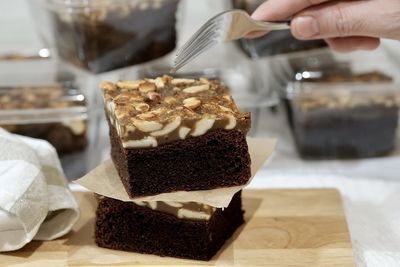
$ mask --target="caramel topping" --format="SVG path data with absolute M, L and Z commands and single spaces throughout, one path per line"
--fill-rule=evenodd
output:
M 175 202 L 147 201 L 132 201 L 137 205 L 145 207 L 162 212 L 170 214 L 181 219 L 204 220 L 209 220 L 215 212 L 216 212 L 217 208 L 200 203 L 194 202 Z

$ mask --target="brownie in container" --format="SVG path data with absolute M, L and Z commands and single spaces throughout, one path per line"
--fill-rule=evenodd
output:
M 288 84 L 288 89 L 291 93 L 291 97 L 286 102 L 288 109 L 289 119 L 299 153 L 304 158 L 322 159 L 329 158 L 366 158 L 386 155 L 394 150 L 399 118 L 400 93 L 396 87 L 390 82 L 390 78 L 380 73 L 365 74 L 356 75 L 349 80 L 358 82 L 330 83 L 328 78 L 323 82 L 297 82 Z M 332 80 L 337 81 L 337 77 Z
M 206 79 L 180 79 L 167 76 L 155 78 L 131 81 L 103 82 L 101 86 L 105 102 L 105 108 L 110 130 L 111 150 L 112 158 L 127 192 L 132 197 L 143 196 L 176 191 L 182 191 L 205 190 L 246 184 L 251 175 L 250 168 L 250 158 L 246 138 L 247 133 L 250 127 L 250 113 L 240 113 L 226 88 L 220 82 Z
M 238 192 L 233 198 L 228 207 L 222 209 L 195 202 L 142 202 L 138 201 L 130 202 L 125 202 L 101 196 L 98 197 L 98 207 L 96 213 L 95 238 L 96 244 L 101 247 L 164 256 L 201 260 L 210 260 L 235 231 L 244 222 L 241 197 L 241 192 Z
M 67 154 L 84 150 L 87 145 L 87 110 L 85 102 L 85 97 L 76 89 L 70 86 L 56 84 L 58 85 L 35 86 L 0 87 L 0 126 L 13 133 L 46 140 L 52 144 L 60 155 Z
M 237 43 L 242 51 L 248 56 L 252 58 L 256 58 L 296 52 L 304 51 L 326 47 L 326 43 L 322 40 L 301 41 L 294 38 L 289 30 L 283 30 L 279 31 L 273 31 L 264 36 L 253 39 L 248 39 L 244 38 L 238 41 Z M 266 0 L 232 0 L 232 4 L 235 9 L 240 9 L 244 10 L 250 14 L 260 5 Z
M 39 6 L 48 10 L 50 18 L 49 22 L 52 26 L 52 33 L 56 49 L 60 57 L 64 60 L 95 73 L 99 73 L 146 62 L 163 56 L 174 50 L 176 43 L 176 13 L 179 0 L 129 0 L 107 1 L 103 0 L 75 1 L 51 0 L 47 2 L 39 1 Z

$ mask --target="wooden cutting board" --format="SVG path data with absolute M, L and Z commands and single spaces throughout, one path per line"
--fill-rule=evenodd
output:
M 340 196 L 337 191 L 329 189 L 308 190 L 244 190 L 243 197 L 246 222 L 225 245 L 221 251 L 209 262 L 186 260 L 110 250 L 96 247 L 93 240 L 95 203 L 92 193 L 75 193 L 81 207 L 81 217 L 71 233 L 59 240 L 44 242 L 33 242 L 29 244 L 20 251 L 0 254 L 0 266 L 48 266 L 52 267 L 63 266 L 189 266 L 197 265 L 202 266 L 293 266 L 315 267 L 320 266 L 338 266 L 342 267 L 355 266 L 353 259 L 350 239 Z

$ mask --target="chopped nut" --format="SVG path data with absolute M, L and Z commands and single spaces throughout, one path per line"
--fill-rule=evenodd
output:
M 129 124 L 125 126 L 126 131 L 132 133 L 136 130 L 136 129 L 137 128 L 132 125 Z
M 161 123 L 154 121 L 146 121 L 138 120 L 134 119 L 133 122 L 136 127 L 143 132 L 151 132 L 160 130 L 164 127 L 163 126 Z
M 140 84 L 143 83 L 143 80 L 136 80 L 132 81 L 121 81 L 117 82 L 117 86 L 120 88 L 125 89 L 138 89 Z
M 102 83 L 101 81 L 100 87 L 102 90 L 109 91 L 113 91 L 117 89 L 116 85 L 114 83 L 107 81 L 103 81 Z
M 177 208 L 182 208 L 183 206 L 183 204 L 179 202 L 175 202 L 170 201 L 166 202 L 163 202 L 166 204 L 172 207 Z
M 225 127 L 226 130 L 230 130 L 234 128 L 235 128 L 236 124 L 237 124 L 236 119 L 232 114 L 230 114 L 226 117 L 228 118 L 228 123 Z
M 188 98 L 184 100 L 183 101 L 184 107 L 188 108 L 193 110 L 197 108 L 201 105 L 201 101 L 198 98 L 194 97 L 190 97 L 192 98 Z
M 150 106 L 148 104 L 144 103 L 138 103 L 134 105 L 134 108 L 138 111 L 142 112 L 146 112 L 150 110 Z
M 158 143 L 156 139 L 154 137 L 148 136 L 144 138 L 139 140 L 131 140 L 123 143 L 123 147 L 127 148 L 128 147 L 142 148 L 143 147 L 157 147 Z
M 8 95 L 3 95 L 0 99 L 0 103 L 6 103 L 11 101 L 11 97 Z
M 177 79 L 173 79 L 171 82 L 171 84 L 176 85 L 183 85 L 188 84 L 192 84 L 196 81 L 193 79 L 183 79 L 175 78 Z
M 164 102 L 170 105 L 172 105 L 176 103 L 177 101 L 174 97 L 168 96 L 169 97 L 165 97 Z
M 185 139 L 187 135 L 191 130 L 190 128 L 186 127 L 180 127 L 179 131 L 179 135 L 180 139 Z
M 132 102 L 139 102 L 143 101 L 143 97 L 139 95 L 132 95 L 131 97 L 130 95 L 129 101 Z
M 211 85 L 206 84 L 204 85 L 202 85 L 194 86 L 183 89 L 183 92 L 188 93 L 192 93 L 192 94 L 201 92 L 209 90 L 210 86 Z
M 139 85 L 139 91 L 143 93 L 153 92 L 156 91 L 157 88 L 155 83 L 149 82 L 144 82 Z
M 161 115 L 166 113 L 167 112 L 167 108 L 163 107 L 162 107 L 152 110 L 152 114 L 153 113 L 157 115 Z
M 221 109 L 222 110 L 225 112 L 228 112 L 233 113 L 232 109 L 228 108 L 224 106 L 219 105 L 219 106 Z
M 163 79 L 164 78 L 159 77 L 155 79 L 155 83 L 158 89 L 161 89 L 165 87 L 165 83 Z
M 119 109 L 115 110 L 115 116 L 117 119 L 121 119 L 127 115 L 126 111 L 123 109 Z
M 203 84 L 210 84 L 210 81 L 206 78 L 200 78 L 199 81 Z
M 80 135 L 84 133 L 86 129 L 86 125 L 84 121 L 82 120 L 70 120 L 68 121 L 63 121 L 62 124 L 67 127 L 76 135 Z
M 189 116 L 194 116 L 196 113 L 191 109 L 184 106 L 182 107 L 185 109 L 183 109 L 185 113 Z
M 204 118 L 196 122 L 195 127 L 191 135 L 195 137 L 198 136 L 202 135 L 208 131 L 210 129 L 211 129 L 215 121 L 215 119 L 211 118 Z
M 130 124 L 131 120 L 131 117 L 127 114 L 125 114 L 125 115 L 118 119 L 118 121 L 121 126 L 125 126 Z
M 148 93 L 147 94 L 145 100 L 151 100 L 149 101 L 159 102 L 161 99 L 161 95 L 155 92 L 150 92 Z
M 181 122 L 181 117 L 178 116 L 171 122 L 166 125 L 162 130 L 156 131 L 151 133 L 152 136 L 161 136 L 166 135 L 172 132 L 180 126 Z
M 229 102 L 233 102 L 231 96 L 229 95 L 224 95 L 222 98 L 227 101 Z
M 35 94 L 31 93 L 26 93 L 24 97 L 26 101 L 32 102 L 36 100 L 36 98 Z
M 210 113 L 214 114 L 219 112 L 219 110 L 218 106 L 215 106 L 217 105 L 210 103 L 206 103 L 208 104 L 203 104 L 202 106 L 202 110 L 208 113 Z
M 154 118 L 156 115 L 155 114 L 150 112 L 151 113 L 144 113 L 137 116 L 138 118 L 146 120 L 149 119 Z
M 175 92 L 180 92 L 181 90 L 182 89 L 178 87 L 174 87 L 173 90 Z
M 128 103 L 130 98 L 131 98 L 131 95 L 130 95 L 126 93 L 122 93 L 118 95 L 114 98 L 114 103 L 118 105 L 124 104 Z

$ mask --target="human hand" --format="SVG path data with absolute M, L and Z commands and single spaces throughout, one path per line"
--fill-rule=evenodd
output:
M 346 0 L 342 1 L 330 0 L 268 0 L 261 5 L 252 15 L 253 19 L 268 21 L 279 21 L 292 17 L 291 28 L 292 34 L 298 39 L 302 40 L 321 39 L 325 39 L 329 46 L 339 52 L 349 52 L 355 50 L 371 50 L 377 48 L 380 43 L 380 38 L 387 38 L 400 40 L 400 0 Z

